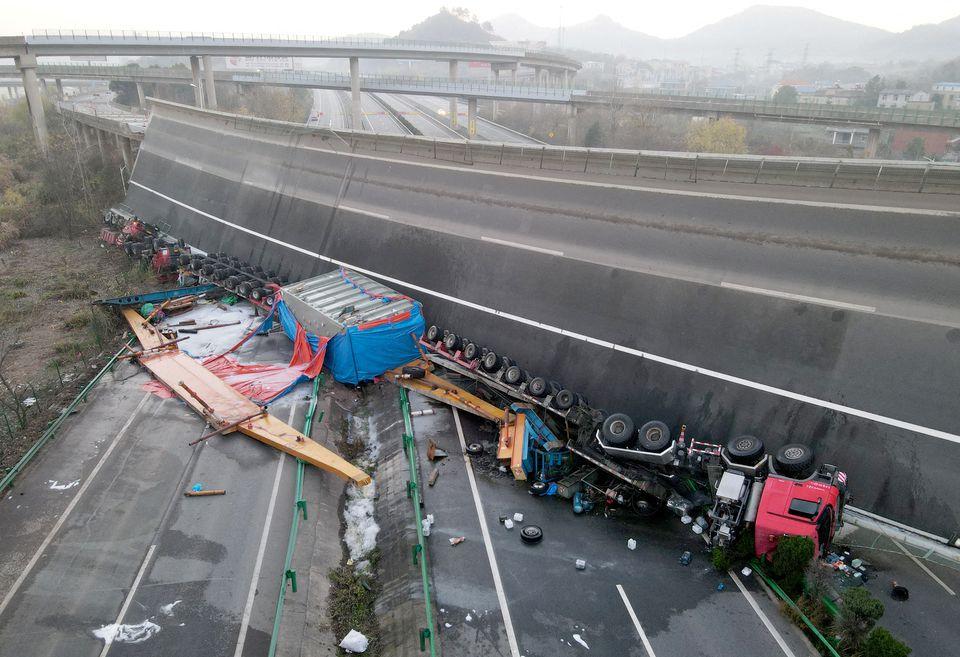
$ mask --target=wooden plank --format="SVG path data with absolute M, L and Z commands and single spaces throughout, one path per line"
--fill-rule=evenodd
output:
M 180 351 L 174 344 L 169 348 L 141 358 L 141 363 L 158 379 L 164 383 L 200 415 L 213 422 L 214 426 L 239 422 L 237 430 L 263 443 L 300 459 L 305 462 L 362 486 L 369 484 L 372 480 L 368 474 L 285 423 L 268 414 L 242 421 L 259 412 L 259 407 L 208 370 L 199 362 Z M 131 309 L 124 309 L 123 314 L 145 349 L 162 345 L 165 340 L 158 330 L 149 327 L 140 315 Z
M 511 461 L 510 468 L 515 480 L 526 480 L 527 478 L 523 466 L 523 461 L 525 441 L 525 427 L 526 417 L 522 414 L 518 414 L 515 423 L 515 431 L 512 442 Z

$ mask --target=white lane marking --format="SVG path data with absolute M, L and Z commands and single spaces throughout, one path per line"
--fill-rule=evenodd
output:
M 877 311 L 876 307 L 857 304 L 804 295 L 750 286 L 724 281 L 720 284 L 721 287 L 740 291 L 790 300 L 834 307 L 868 313 L 873 313 Z
M 781 649 L 786 657 L 797 657 L 786 643 L 782 636 L 759 606 L 753 596 L 745 587 L 735 572 L 731 570 L 728 573 L 734 581 L 739 589 L 746 599 L 753 610 L 760 619 L 764 625 Z
M 618 583 L 616 587 L 632 621 L 638 633 L 646 651 L 649 657 L 656 657 L 652 647 L 644 631 L 632 606 L 622 586 Z
M 274 482 L 262 531 L 257 555 L 248 593 L 242 617 L 236 648 L 234 652 L 234 657 L 241 657 L 244 647 L 247 632 L 251 617 L 269 534 L 270 527 L 274 511 L 285 458 L 285 454 L 280 452 Z M 291 419 L 294 410 L 291 408 Z
M 956 593 L 923 563 L 914 555 L 910 552 L 899 542 L 891 538 L 890 540 L 907 556 L 919 567 L 945 590 L 950 596 L 956 596 Z
M 551 255 L 560 256 L 565 254 L 561 251 L 555 250 L 521 243 L 513 241 L 500 239 L 486 236 L 481 236 L 481 241 L 484 241 L 497 244 Z
M 181 202 L 135 181 L 130 183 L 182 207 L 220 223 L 323 261 L 373 277 L 381 281 L 401 286 L 479 311 L 554 333 L 701 375 L 838 412 L 956 443 L 960 443 L 959 435 L 836 403 L 687 363 L 626 346 L 599 339 L 462 299 L 364 268 L 302 248 L 227 221 Z
M 1 616 L 8 605 L 60 529 L 68 518 L 119 442 L 126 433 L 147 401 L 151 398 L 152 393 L 146 393 L 117 434 L 101 458 L 91 471 L 73 498 L 62 513 L 59 519 L 40 545 L 28 563 L 10 589 L 0 604 L 0 614 Z
M 144 575 L 153 554 L 156 548 L 155 544 L 150 546 L 146 554 L 139 570 L 123 603 L 114 625 L 120 626 L 123 622 L 124 617 L 130 605 Z M 112 641 L 107 641 L 102 650 L 99 657 L 106 657 L 112 645 Z
M 358 208 L 340 203 L 339 209 L 352 212 L 386 220 L 390 220 L 390 216 L 385 214 L 375 212 Z
M 506 598 L 500 573 L 490 537 L 474 475 L 470 458 L 466 452 L 466 446 L 462 428 L 457 408 L 451 407 L 464 460 L 466 470 L 480 525 L 484 543 L 502 615 L 512 657 L 520 657 L 520 652 Z
M 526 174 L 444 164 L 436 162 L 425 162 L 341 151 L 299 144 L 299 148 L 341 156 L 421 167 L 467 172 L 473 175 L 483 175 L 515 179 L 562 183 L 579 186 L 640 192 L 675 196 L 812 207 L 859 211 L 872 213 L 909 214 L 938 217 L 960 218 L 960 212 L 955 211 L 918 208 L 892 207 L 879 205 L 843 203 L 731 194 L 630 185 Z M 245 138 L 268 143 L 277 143 L 275 139 L 250 133 Z M 178 117 L 164 114 L 163 118 L 178 123 L 185 123 Z M 230 131 L 213 127 L 213 131 L 223 134 L 232 134 Z M 154 113 L 164 109 L 155 105 Z

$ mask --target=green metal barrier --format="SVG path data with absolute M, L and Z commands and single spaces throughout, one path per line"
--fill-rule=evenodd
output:
M 430 591 L 426 544 L 423 537 L 422 524 L 420 486 L 416 463 L 416 451 L 409 402 L 406 390 L 401 387 L 399 394 L 404 423 L 403 446 L 408 461 L 410 476 L 407 487 L 408 496 L 412 501 L 418 542 L 412 548 L 413 564 L 420 566 L 424 596 L 426 627 L 419 630 L 420 650 L 425 651 L 428 643 L 431 657 L 436 657 L 436 635 Z
M 0 493 L 10 486 L 15 478 L 37 454 L 47 442 L 53 438 L 64 422 L 81 402 L 85 401 L 88 395 L 106 373 L 110 371 L 124 353 L 134 342 L 137 338 L 131 338 L 124 347 L 111 357 L 101 370 L 90 380 L 67 407 L 61 413 L 57 418 L 50 423 L 45 431 L 16 464 L 12 466 L 0 481 Z
M 791 608 L 795 612 L 828 652 L 831 657 L 841 657 L 835 647 L 806 616 L 793 601 L 762 569 L 758 560 L 755 559 L 749 562 L 754 571 L 759 574 L 766 584 L 773 590 L 775 594 Z
M 307 519 L 306 503 L 303 497 L 303 485 L 305 466 L 303 461 L 297 459 L 297 471 L 295 487 L 295 498 L 294 512 L 283 569 L 281 575 L 275 613 L 275 618 L 267 657 L 273 657 L 276 653 L 287 585 L 289 580 L 293 592 L 297 593 L 297 580 L 296 573 L 292 566 L 292 561 L 298 534 L 301 515 L 303 520 Z M 305 417 L 303 432 L 305 436 L 310 437 L 317 405 L 319 388 L 322 384 L 323 375 L 319 374 L 314 380 L 310 403 Z M 321 421 L 323 417 L 322 411 L 317 421 Z

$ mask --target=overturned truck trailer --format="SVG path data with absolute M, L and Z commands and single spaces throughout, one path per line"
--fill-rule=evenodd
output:
M 340 137 L 326 131 L 158 103 L 141 149 L 125 203 L 146 221 L 169 225 L 169 232 L 206 252 L 229 252 L 296 281 L 343 266 L 421 301 L 431 322 L 467 331 L 472 338 L 587 396 L 599 406 L 628 413 L 640 423 L 661 419 L 675 434 L 684 422 L 701 437 L 722 443 L 729 435 L 760 435 L 771 452 L 798 441 L 809 444 L 827 462 L 842 463 L 857 486 L 857 506 L 945 536 L 960 528 L 960 489 L 953 485 L 960 458 L 952 394 L 960 385 L 960 349 L 944 338 L 944 327 L 737 291 L 728 287 L 649 273 L 622 261 L 643 240 L 663 240 L 664 249 L 681 252 L 699 238 L 667 229 L 654 235 L 639 226 L 650 222 L 720 224 L 729 216 L 747 217 L 759 227 L 775 221 L 803 223 L 822 209 L 630 190 L 609 185 L 485 172 L 469 162 L 405 161 L 412 153 L 354 153 Z M 912 494 L 895 494 L 906 481 Z M 831 209 L 841 226 L 847 215 Z

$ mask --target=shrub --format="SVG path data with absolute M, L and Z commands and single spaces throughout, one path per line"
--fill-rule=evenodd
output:
M 867 636 L 873 628 L 876 622 L 884 614 L 884 606 L 882 602 L 873 597 L 865 588 L 859 587 L 844 591 L 841 596 L 842 602 L 840 613 L 835 622 L 835 628 L 840 637 L 840 646 L 843 653 L 847 655 L 860 655 Z
M 814 545 L 812 540 L 807 537 L 799 536 L 784 536 L 779 541 L 776 549 L 773 554 L 771 565 L 771 575 L 777 581 L 787 594 L 794 598 L 801 592 L 804 578 L 804 574 L 814 555 Z
M 862 653 L 863 657 L 907 657 L 913 650 L 897 639 L 887 630 L 881 627 L 877 627 L 871 631 L 864 643 Z
M 722 573 L 726 572 L 730 569 L 732 562 L 727 549 L 717 546 L 712 549 L 711 558 L 713 567 L 718 571 Z

